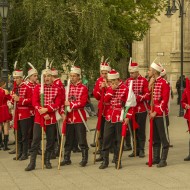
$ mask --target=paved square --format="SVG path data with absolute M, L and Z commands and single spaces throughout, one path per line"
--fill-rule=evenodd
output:
M 36 170 L 29 172 L 25 172 L 24 169 L 28 164 L 30 160 L 20 161 L 12 161 L 13 156 L 2 150 L 0 152 L 0 190 L 45 190 L 49 189 L 54 190 L 59 190 L 63 189 L 68 190 L 74 190 L 78 189 L 83 190 L 139 190 L 143 189 L 148 190 L 162 190 L 166 189 L 179 190 L 186 190 L 190 189 L 190 162 L 183 161 L 184 157 L 186 157 L 188 153 L 189 134 L 187 132 L 187 126 L 186 121 L 182 118 L 177 117 L 179 108 L 173 100 L 171 107 L 169 133 L 170 131 L 170 140 L 174 147 L 169 149 L 168 166 L 164 168 L 158 168 L 154 166 L 150 168 L 144 164 L 148 158 L 148 138 L 149 136 L 148 125 L 147 121 L 147 131 L 146 154 L 146 158 L 129 158 L 128 155 L 132 152 L 123 152 L 122 163 L 123 168 L 120 170 L 116 170 L 112 162 L 107 169 L 103 170 L 98 169 L 100 163 L 93 164 L 93 154 L 94 148 L 90 147 L 89 154 L 89 164 L 84 168 L 80 168 L 79 163 L 81 160 L 81 153 L 72 153 L 71 157 L 72 165 L 63 167 L 61 167 L 61 170 L 57 170 L 58 159 L 50 161 L 52 162 L 53 169 L 49 170 L 45 169 L 41 171 L 41 156 L 38 156 L 37 161 Z M 95 128 L 97 119 L 96 117 L 93 117 L 88 120 L 88 124 L 91 129 Z M 92 143 L 94 135 L 94 131 L 88 134 L 88 144 Z M 110 154 L 110 163 L 113 155 Z M 9 147 L 14 148 L 14 145 Z M 10 131 L 11 135 L 12 131 Z

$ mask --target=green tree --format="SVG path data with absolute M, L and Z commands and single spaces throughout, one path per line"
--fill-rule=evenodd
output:
M 25 71 L 28 67 L 26 63 L 29 61 L 40 70 L 44 67 L 45 61 L 47 57 L 51 60 L 54 59 L 54 66 L 61 69 L 63 63 L 76 60 L 75 64 L 80 66 L 85 70 L 85 74 L 92 79 L 98 75 L 99 71 L 99 64 L 101 56 L 110 57 L 111 63 L 113 67 L 117 67 L 117 62 L 122 58 L 128 56 L 128 52 L 127 45 L 135 40 L 141 40 L 146 33 L 149 27 L 149 21 L 157 16 L 164 6 L 164 0 L 156 1 L 158 0 L 140 0 L 136 3 L 132 0 L 40 0 L 36 1 L 30 0 L 10 0 L 10 9 L 8 21 L 8 37 L 9 39 L 8 48 L 10 68 L 12 69 L 14 61 L 18 60 L 21 66 Z

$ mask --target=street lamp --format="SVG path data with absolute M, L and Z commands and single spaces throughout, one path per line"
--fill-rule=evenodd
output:
M 9 6 L 7 1 L 5 0 L 4 0 L 0 2 L 0 14 L 2 18 L 2 27 L 3 43 L 3 62 L 2 77 L 6 82 L 7 86 L 8 84 L 8 76 L 9 70 L 8 70 L 7 53 L 7 38 L 6 21 L 8 13 Z
M 180 89 L 180 96 L 179 96 L 181 100 L 182 94 L 184 89 L 183 88 L 183 37 L 184 29 L 183 25 L 184 21 L 184 0 L 172 0 L 172 7 L 170 4 L 170 0 L 168 0 L 168 8 L 167 6 L 166 14 L 164 14 L 168 17 L 170 17 L 174 14 L 171 13 L 175 13 L 178 9 L 179 7 L 179 16 L 181 19 L 181 57 L 180 55 L 181 59 L 180 62 L 181 66 L 180 75 L 181 76 L 180 83 L 181 88 Z M 181 105 L 181 102 L 180 104 L 179 117 L 182 117 L 184 115 L 184 111 Z M 176 3 L 178 4 L 178 8 L 177 9 Z

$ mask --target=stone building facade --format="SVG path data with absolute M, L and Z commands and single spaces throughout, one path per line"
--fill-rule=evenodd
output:
M 148 68 L 155 58 L 157 58 L 156 62 L 160 62 L 166 68 L 168 76 L 168 80 L 172 82 L 172 86 L 174 90 L 176 82 L 180 75 L 181 63 L 181 53 L 180 55 L 181 49 L 181 20 L 179 17 L 179 11 L 176 11 L 169 19 L 164 12 L 158 17 L 159 22 L 154 20 L 151 21 L 150 25 L 150 29 L 147 34 L 142 41 L 136 42 L 133 43 L 132 54 L 133 60 L 137 61 L 140 65 L 140 70 L 141 74 L 145 76 Z M 190 77 L 190 5 L 187 0 L 185 2 L 184 28 L 183 38 L 184 44 L 183 48 L 184 52 L 183 73 L 186 76 Z

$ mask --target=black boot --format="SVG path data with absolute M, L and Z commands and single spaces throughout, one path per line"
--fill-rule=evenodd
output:
M 19 160 L 21 158 L 22 154 L 22 144 L 20 143 L 18 143 L 18 151 L 17 160 Z M 14 157 L 13 160 L 16 160 L 16 157 Z M 16 154 L 16 151 L 15 152 Z
M 161 159 L 158 165 L 157 166 L 158 168 L 167 166 L 167 162 L 166 161 L 169 149 L 170 148 L 163 148 L 162 150 L 162 154 Z
M 35 169 L 36 164 L 37 150 L 36 152 L 32 152 L 30 157 L 30 161 L 29 165 L 25 168 L 25 171 L 30 171 Z
M 0 132 L 0 151 L 2 147 L 2 132 Z
M 52 169 L 51 163 L 50 162 L 51 152 L 48 152 L 48 150 L 45 154 L 45 158 L 44 163 L 47 169 Z
M 24 142 L 22 144 L 22 156 L 18 159 L 21 161 L 28 159 L 28 141 Z
M 55 150 L 53 150 L 51 154 L 50 160 L 51 159 L 56 159 L 56 157 Z
M 9 136 L 8 135 L 4 135 L 4 146 L 3 150 L 5 151 L 10 150 L 8 147 L 8 138 Z
M 160 147 L 153 147 L 153 159 L 152 164 L 154 165 L 159 163 L 160 161 Z M 146 166 L 147 165 L 150 163 L 146 162 Z
M 115 154 L 114 152 L 115 156 L 115 167 L 117 170 L 118 165 L 119 151 L 120 150 L 116 150 Z M 121 161 L 120 159 L 119 168 L 120 170 L 122 168 Z M 122 157 L 122 152 L 121 155 Z
M 82 161 L 79 163 L 81 167 L 85 167 L 88 161 L 88 149 L 82 149 Z
M 61 166 L 70 165 L 71 163 L 70 157 L 71 153 L 72 152 L 68 150 L 66 151 L 65 151 L 64 155 L 64 159 L 60 164 Z
M 104 160 L 103 159 L 102 151 L 100 151 L 100 155 L 99 156 L 96 160 L 96 162 L 100 162 Z
M 109 150 L 105 150 L 107 151 L 103 151 L 103 161 L 100 166 L 99 169 L 104 169 L 108 167 L 109 163 Z
M 135 157 L 135 155 L 134 151 L 127 157 Z M 136 156 L 139 156 L 139 151 L 136 151 Z
M 190 140 L 189 143 L 189 154 L 185 159 L 184 157 L 184 161 L 190 161 Z
M 21 152 L 19 155 L 18 153 L 17 160 L 19 160 L 21 158 L 22 154 Z M 16 157 L 14 157 L 13 160 L 16 160 Z
M 140 149 L 139 152 L 139 156 L 140 158 L 144 158 L 145 156 L 144 148 L 145 146 L 145 142 L 144 141 L 140 141 L 139 144 Z

